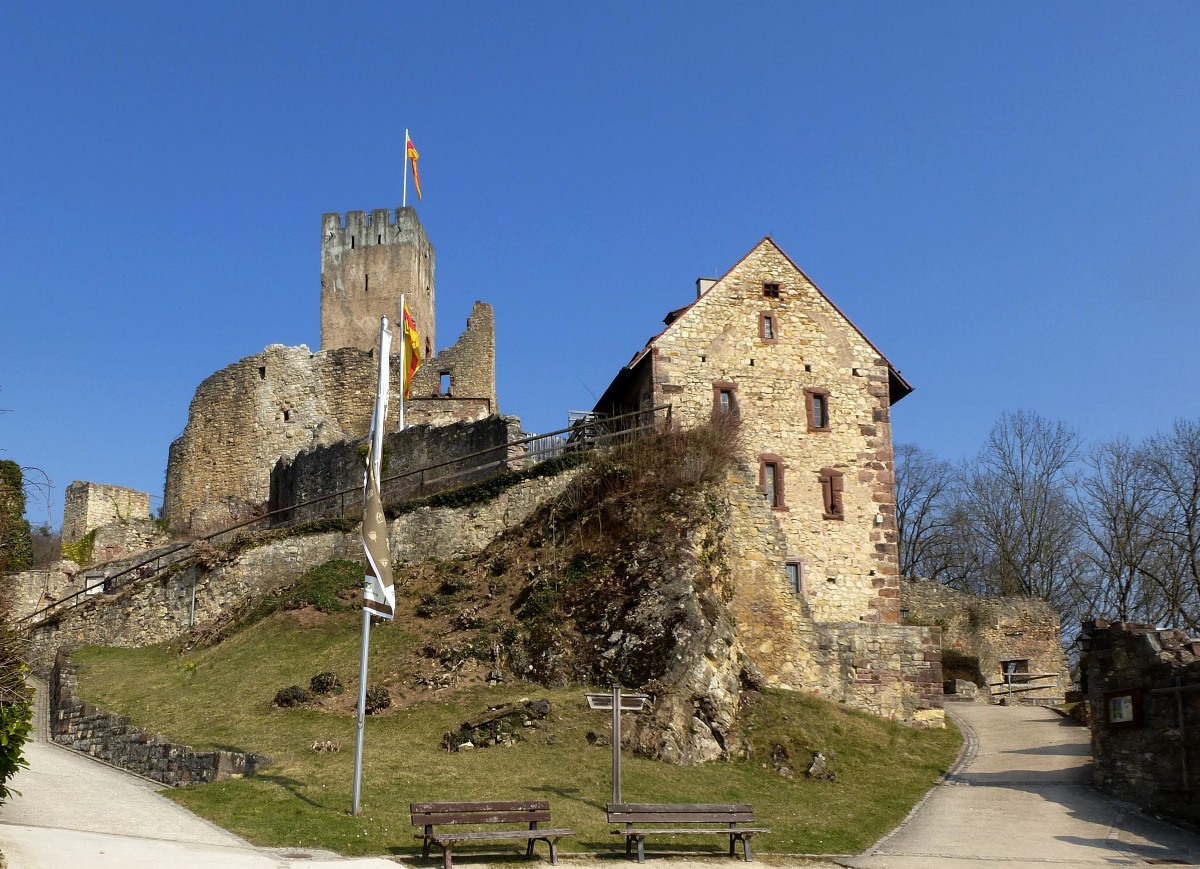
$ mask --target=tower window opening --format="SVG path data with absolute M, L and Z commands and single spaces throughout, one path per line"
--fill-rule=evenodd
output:
M 267 367 L 263 366 L 258 367 L 258 372 L 261 380 L 266 380 L 266 368 Z
M 447 396 L 451 395 L 451 373 L 448 371 L 439 372 L 439 394 Z
M 364 274 L 364 294 L 369 293 L 369 274 Z
M 351 248 L 355 250 L 355 236 L 351 235 Z
M 382 242 L 382 235 L 380 234 L 378 235 L 377 236 L 377 244 L 381 244 Z
M 283 413 L 283 418 L 285 422 L 290 421 L 290 410 L 284 408 Z

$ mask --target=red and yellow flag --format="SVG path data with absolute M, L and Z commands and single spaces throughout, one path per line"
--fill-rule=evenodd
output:
M 403 396 L 405 400 L 410 399 L 413 377 L 422 364 L 422 357 L 419 334 L 414 321 L 406 305 L 403 312 L 403 345 L 405 349 L 406 363 L 403 375 Z
M 420 182 L 417 165 L 419 155 L 407 133 L 406 134 L 406 156 L 411 163 L 414 181 L 414 186 L 420 201 L 422 198 Z

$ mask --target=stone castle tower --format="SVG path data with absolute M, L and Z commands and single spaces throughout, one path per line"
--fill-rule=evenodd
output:
M 169 449 L 163 511 L 172 528 L 198 534 L 211 531 L 263 511 L 269 499 L 271 471 L 279 461 L 289 462 L 304 449 L 367 436 L 374 405 L 380 318 L 387 315 L 393 327 L 392 379 L 400 383 L 400 298 L 402 293 L 420 334 L 424 364 L 414 381 L 412 401 L 406 403 L 407 424 L 441 425 L 478 420 L 496 413 L 494 317 L 490 306 L 476 301 L 465 331 L 455 344 L 435 355 L 435 253 L 413 207 L 323 214 L 322 221 L 321 349 L 274 344 L 211 375 L 195 391 L 184 431 Z
M 400 301 L 402 293 L 421 337 L 425 359 L 432 357 L 435 346 L 435 253 L 413 207 L 395 208 L 394 216 L 386 209 L 347 212 L 344 220 L 338 212 L 323 214 L 321 293 L 321 351 L 351 347 L 369 351 L 378 346 L 380 318 L 385 315 L 397 327 L 401 320 Z

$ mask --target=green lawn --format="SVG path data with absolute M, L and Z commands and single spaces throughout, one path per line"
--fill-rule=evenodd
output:
M 274 761 L 251 778 L 170 791 L 170 797 L 258 845 L 322 847 L 347 855 L 416 853 L 407 809 L 410 801 L 549 798 L 555 824 L 575 830 L 576 836 L 563 842 L 563 852 L 614 852 L 623 841 L 610 834 L 603 810 L 610 797 L 611 749 L 588 745 L 587 731 L 608 735 L 609 713 L 587 711 L 580 688 L 549 690 L 529 684 L 454 689 L 412 703 L 398 697 L 400 709 L 367 721 L 361 817 L 350 817 L 355 721 L 352 713 L 270 707 L 276 690 L 295 684 L 307 687 L 311 675 L 331 669 L 356 693 L 360 619 L 351 613 L 304 619 L 293 613 L 279 613 L 218 645 L 182 656 L 162 648 L 131 650 L 88 648 L 76 653 L 82 697 L 110 711 L 129 715 L 135 723 L 201 750 L 214 747 L 268 754 Z M 764 854 L 849 853 L 863 849 L 896 824 L 954 759 L 961 740 L 955 729 L 916 731 L 801 694 L 770 692 L 743 716 L 754 747 L 754 760 L 684 768 L 625 754 L 623 798 L 643 802 L 749 802 L 771 834 L 755 838 L 755 850 Z M 523 697 L 550 699 L 552 713 L 518 745 L 447 754 L 440 746 L 442 734 L 491 705 Z M 384 624 L 372 629 L 371 681 L 400 682 L 422 640 L 399 624 Z M 813 749 L 829 756 L 838 781 L 808 781 L 802 774 Z M 796 779 L 779 777 L 769 761 L 776 744 L 789 750 Z M 672 847 L 719 851 L 724 845 L 706 836 L 693 843 L 679 838 Z M 309 747 L 315 740 L 341 740 L 339 753 L 313 753 Z

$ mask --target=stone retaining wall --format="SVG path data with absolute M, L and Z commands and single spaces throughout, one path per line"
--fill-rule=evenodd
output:
M 170 743 L 163 734 L 152 734 L 131 724 L 128 717 L 108 713 L 79 699 L 77 695 L 78 682 L 76 669 L 65 653 L 59 653 L 56 658 L 50 678 L 50 737 L 52 741 L 164 784 L 175 787 L 212 782 L 254 774 L 257 768 L 269 764 L 269 758 L 251 753 L 223 751 L 195 752 L 191 747 Z

